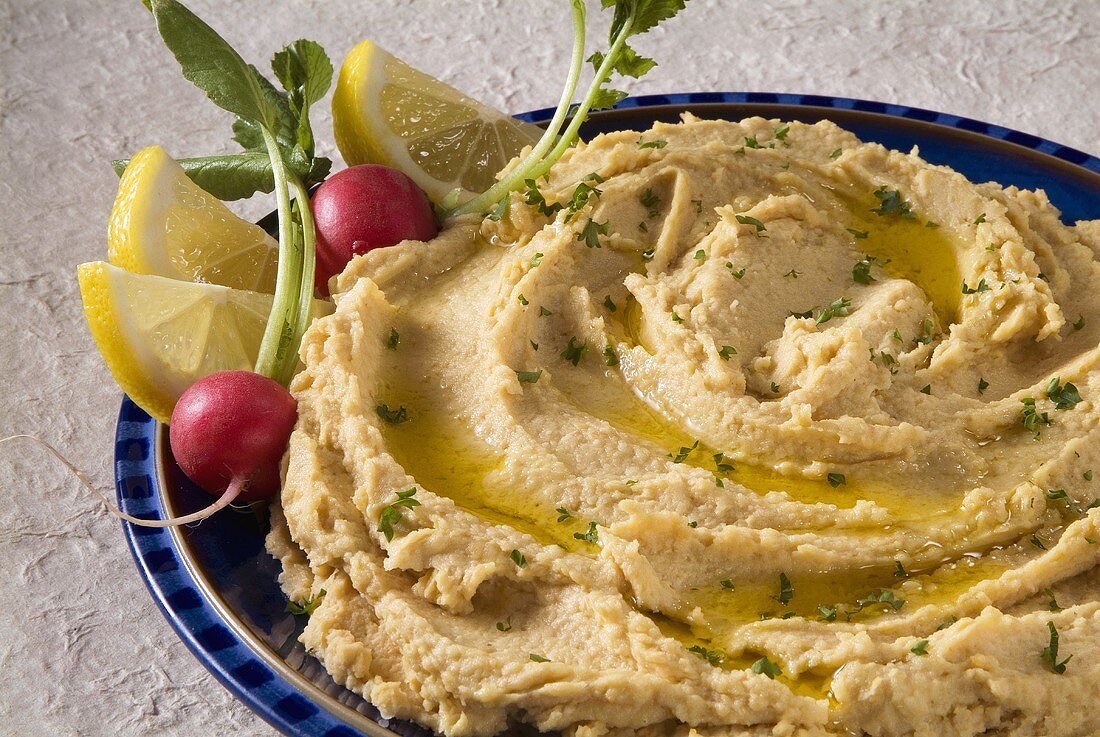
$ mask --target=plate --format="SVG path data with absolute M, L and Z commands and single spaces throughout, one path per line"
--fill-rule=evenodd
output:
M 266 508 L 225 511 L 196 525 L 164 530 L 124 525 L 125 534 L 137 566 L 157 604 L 186 645 L 212 674 L 228 689 L 274 727 L 293 737 L 430 737 L 433 732 L 412 723 L 385 719 L 364 699 L 336 684 L 296 640 L 305 621 L 286 612 L 286 601 L 278 585 L 279 565 L 265 553 L 263 542 L 268 526 Z M 905 151 L 917 145 L 926 161 L 950 166 L 976 182 L 992 180 L 1029 189 L 1043 188 L 1066 222 L 1100 218 L 1100 158 L 1031 135 L 961 117 L 914 108 L 853 99 L 765 93 L 690 93 L 626 98 L 613 110 L 595 113 L 581 131 L 586 138 L 611 130 L 648 128 L 654 121 L 674 122 L 684 110 L 702 117 L 736 119 L 754 115 L 809 122 L 828 118 L 862 138 Z M 211 497 L 191 484 L 176 466 L 169 449 L 166 429 L 125 398 L 118 418 L 115 453 L 116 487 L 120 507 L 130 514 L 150 519 L 185 513 L 204 507 Z M 535 123 L 550 119 L 548 108 L 516 116 Z

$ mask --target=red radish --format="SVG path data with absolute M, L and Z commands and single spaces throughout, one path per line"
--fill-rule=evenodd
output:
M 333 175 L 320 185 L 310 199 L 317 234 L 316 271 L 316 286 L 323 296 L 328 296 L 328 282 L 331 277 L 341 272 L 354 255 L 360 255 L 376 248 L 391 246 L 405 239 L 428 240 L 436 236 L 438 229 L 431 205 L 425 193 L 404 173 L 382 165 L 366 164 L 348 168 Z
M 222 495 L 223 499 L 231 493 L 240 501 L 248 502 L 271 496 L 278 491 L 280 484 L 279 466 L 297 417 L 297 403 L 284 387 L 270 378 L 248 371 L 224 371 L 209 375 L 191 385 L 178 400 L 172 414 L 169 430 L 171 448 L 177 463 L 189 479 L 210 493 Z
M 275 495 L 280 485 L 279 467 L 297 417 L 297 403 L 285 388 L 270 378 L 248 371 L 223 371 L 204 377 L 186 390 L 174 409 L 169 430 L 171 447 L 177 462 L 191 480 L 210 493 L 220 495 L 216 502 L 194 513 L 163 520 L 141 519 L 123 512 L 54 446 L 34 436 L 23 434 L 0 438 L 0 444 L 20 438 L 39 444 L 73 472 L 84 486 L 98 496 L 114 516 L 140 526 L 165 527 L 190 523 L 205 519 L 236 500 L 249 502 Z

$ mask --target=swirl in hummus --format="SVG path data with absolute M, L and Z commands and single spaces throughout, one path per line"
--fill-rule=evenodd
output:
M 1100 729 L 1100 404 L 1100 220 L 1065 226 L 1043 193 L 970 182 L 957 172 L 860 140 L 829 122 L 810 125 L 752 118 L 738 123 L 685 117 L 684 122 L 604 135 L 569 152 L 548 174 L 486 217 L 458 219 L 431 242 L 407 242 L 357 258 L 336 281 L 336 313 L 315 322 L 302 346 L 305 368 L 293 385 L 301 413 L 267 547 L 283 564 L 282 586 L 293 600 L 321 599 L 301 638 L 337 681 L 364 695 L 386 715 L 415 720 L 451 737 L 494 734 L 517 722 L 576 735 L 1089 735 Z

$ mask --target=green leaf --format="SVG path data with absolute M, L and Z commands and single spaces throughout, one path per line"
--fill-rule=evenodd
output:
M 247 198 L 258 192 L 270 193 L 273 189 L 274 183 L 270 160 L 265 151 L 249 151 L 244 153 L 181 159 L 175 160 L 195 184 L 220 200 L 227 201 Z M 121 175 L 129 163 L 128 159 L 111 161 L 117 174 Z
M 299 38 L 275 54 L 272 60 L 272 69 L 286 92 L 290 108 L 297 119 L 296 142 L 311 159 L 314 151 L 314 141 L 308 115 L 309 108 L 324 97 L 331 84 L 333 73 L 333 67 L 323 48 L 315 42 Z
M 323 587 L 316 595 L 300 603 L 295 601 L 288 601 L 286 608 L 287 611 L 296 616 L 310 616 L 322 602 L 327 592 Z
M 274 131 L 279 130 L 281 114 L 264 88 L 260 77 L 220 35 L 176 0 L 151 0 L 149 6 L 154 16 L 158 30 L 164 42 L 179 63 L 184 77 L 201 89 L 216 105 L 243 118 L 257 122 Z
M 773 679 L 781 674 L 781 669 L 766 657 L 762 657 L 754 662 L 751 667 L 752 672 L 765 675 L 770 679 Z
M 1051 380 L 1046 391 L 1047 397 L 1055 403 L 1055 408 L 1059 410 L 1066 410 L 1071 409 L 1079 403 L 1083 401 L 1078 389 L 1073 383 L 1068 382 L 1062 384 L 1058 376 Z
M 612 109 L 616 104 L 627 97 L 629 93 L 611 88 L 601 88 L 592 93 L 591 100 L 590 110 Z

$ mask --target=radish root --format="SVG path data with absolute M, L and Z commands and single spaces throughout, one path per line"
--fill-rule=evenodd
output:
M 0 445 L 20 438 L 32 441 L 50 453 L 74 475 L 86 489 L 96 495 L 111 514 L 117 518 L 139 526 L 160 528 L 183 525 L 203 520 L 231 504 L 246 486 L 246 479 L 235 478 L 215 502 L 201 510 L 190 514 L 163 520 L 152 520 L 135 517 L 122 511 L 98 488 L 91 482 L 83 472 L 69 461 L 59 450 L 45 440 L 29 434 L 16 434 L 0 439 Z

